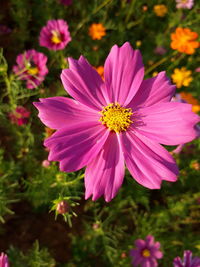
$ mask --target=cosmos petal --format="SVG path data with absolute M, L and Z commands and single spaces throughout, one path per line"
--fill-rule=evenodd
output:
M 178 169 L 176 164 L 174 160 L 167 150 L 166 150 L 160 145 L 139 134 L 138 132 L 128 131 L 126 133 L 121 135 L 121 140 L 123 148 L 125 159 L 125 163 L 131 174 L 139 184 L 151 189 L 159 189 L 161 184 L 162 180 L 165 180 L 173 182 L 176 181 L 178 173 Z
M 117 135 L 111 132 L 99 154 L 94 158 L 92 162 L 90 162 L 86 168 L 85 177 L 85 186 L 86 190 L 85 197 L 87 200 L 92 194 L 93 196 L 92 200 L 95 200 L 104 195 L 106 201 L 109 202 L 113 198 L 114 198 L 121 185 L 123 181 L 124 175 L 124 160 L 123 155 L 118 139 Z
M 44 145 L 50 149 L 48 160 L 53 161 L 60 161 L 60 171 L 72 172 L 80 169 L 90 162 L 98 153 L 101 149 L 109 134 L 109 133 L 102 125 L 97 122 L 81 122 L 73 125 L 69 125 L 65 128 L 60 129 L 49 138 L 45 140 Z
M 105 62 L 104 69 L 105 81 L 107 93 L 109 97 L 110 102 L 117 102 L 125 107 L 129 103 L 137 92 L 142 82 L 144 74 L 144 67 L 142 62 L 142 58 L 139 50 L 133 50 L 130 44 L 127 42 L 121 47 L 116 46 L 118 45 L 113 46 Z
M 191 141 L 197 137 L 197 133 L 194 126 L 200 119 L 200 117 L 191 111 L 193 107 L 189 104 L 173 102 L 157 104 L 150 107 L 142 108 L 139 111 L 141 117 L 142 123 L 141 127 L 138 128 L 137 131 L 149 138 L 159 143 L 167 145 L 177 145 L 186 143 Z
M 48 98 L 44 98 L 39 100 L 42 102 L 37 102 L 33 103 L 35 107 L 39 110 L 39 114 L 38 116 L 45 125 L 53 129 L 58 129 L 63 128 L 70 124 L 79 123 L 83 121 L 87 122 L 88 121 L 98 121 L 100 116 L 97 112 L 81 104 L 81 103 L 69 98 L 65 97 L 52 97 Z
M 61 78 L 64 87 L 67 92 L 76 100 L 89 107 L 99 111 L 103 108 L 102 107 L 107 105 L 105 98 L 104 82 L 103 81 L 97 72 L 87 61 L 82 55 L 79 60 L 75 60 L 71 58 L 68 59 L 69 63 L 69 69 L 65 69 L 62 71 Z
M 153 105 L 162 102 L 169 102 L 174 94 L 175 90 L 176 87 L 170 83 L 170 81 L 165 72 L 164 71 L 159 73 L 156 77 L 150 78 L 142 82 L 136 94 L 129 105 L 133 110 L 136 108 L 141 107 L 145 107 Z

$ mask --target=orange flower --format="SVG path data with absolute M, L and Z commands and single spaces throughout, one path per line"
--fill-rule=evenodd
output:
M 171 48 L 180 52 L 188 54 L 192 54 L 196 51 L 194 50 L 199 47 L 199 43 L 198 41 L 194 41 L 198 38 L 198 34 L 196 32 L 192 32 L 189 28 L 184 28 L 178 27 L 175 32 L 171 34 L 171 40 L 172 40 L 171 44 Z
M 192 94 L 184 92 L 181 92 L 180 95 L 181 95 L 181 99 L 185 100 L 186 102 L 192 105 L 192 111 L 196 113 L 198 113 L 200 110 L 200 104 L 197 99 L 192 96 Z
M 155 5 L 153 9 L 154 9 L 154 13 L 158 16 L 160 17 L 164 17 L 168 11 L 167 7 L 165 5 L 161 4 L 162 5 Z
M 102 66 L 98 66 L 100 67 L 94 67 L 95 69 L 104 81 L 104 67 Z
M 95 39 L 98 40 L 102 39 L 102 37 L 106 35 L 106 30 L 104 26 L 100 23 L 95 24 L 94 22 L 89 28 L 89 35 L 94 41 Z

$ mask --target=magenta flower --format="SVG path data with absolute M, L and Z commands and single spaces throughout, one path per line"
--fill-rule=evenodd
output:
M 27 109 L 22 106 L 18 106 L 14 111 L 9 113 L 9 117 L 11 121 L 13 124 L 17 124 L 19 126 L 23 125 L 28 123 L 28 118 L 30 117 L 30 113 Z
M 23 54 L 19 54 L 16 59 L 17 64 L 13 68 L 14 73 L 17 75 L 20 80 L 26 80 L 26 88 L 31 89 L 35 88 L 43 82 L 45 77 L 48 72 L 48 70 L 46 66 L 47 58 L 44 54 L 37 51 L 33 49 L 25 51 Z
M 64 5 L 71 5 L 72 4 L 72 0 L 59 0 L 60 3 Z
M 125 43 L 122 47 L 114 46 L 107 58 L 104 66 L 105 82 L 82 55 L 77 61 L 69 57 L 69 69 L 62 70 L 61 79 L 65 89 L 75 100 L 64 97 L 55 97 L 40 99 L 41 102 L 33 103 L 39 109 L 39 117 L 46 126 L 57 130 L 51 137 L 45 140 L 44 145 L 50 149 L 48 160 L 53 161 L 59 161 L 61 171 L 70 172 L 78 170 L 87 165 L 85 175 L 86 199 L 92 196 L 93 201 L 104 195 L 106 201 L 110 201 L 115 196 L 123 181 L 124 177 L 125 164 L 137 182 L 150 189 L 159 189 L 163 180 L 174 182 L 177 178 L 178 170 L 176 163 L 168 151 L 163 148 L 159 143 L 169 145 L 176 145 L 193 140 L 197 136 L 193 126 L 199 121 L 199 117 L 191 111 L 191 105 L 180 103 L 170 102 L 176 86 L 171 85 L 164 72 L 159 73 L 156 77 L 144 80 L 144 69 L 140 52 L 132 49 L 129 43 Z
M 154 237 L 150 235 L 149 234 L 146 238 L 146 240 L 139 239 L 135 241 L 135 244 L 136 248 L 131 250 L 130 252 L 130 256 L 134 259 L 132 259 L 132 264 L 133 266 L 150 267 L 154 267 L 158 266 L 157 259 L 161 259 L 163 256 L 162 252 L 158 249 L 160 249 L 160 243 L 158 242 L 154 242 Z
M 187 9 L 191 9 L 192 8 L 194 4 L 194 0 L 176 0 L 176 8 L 181 9 L 179 8 Z
M 71 41 L 71 37 L 69 32 L 68 29 L 68 23 L 61 19 L 57 20 L 50 20 L 48 21 L 46 26 L 43 27 L 40 33 L 39 41 L 40 45 L 45 47 L 51 50 L 61 50 L 65 48 L 67 44 Z
M 3 253 L 1 253 L 0 258 L 0 267 L 9 267 L 9 263 L 7 255 Z
M 184 257 L 182 261 L 180 257 L 176 257 L 173 262 L 174 267 L 200 267 L 200 258 L 198 257 L 196 257 L 192 258 L 192 252 L 188 250 L 184 251 Z

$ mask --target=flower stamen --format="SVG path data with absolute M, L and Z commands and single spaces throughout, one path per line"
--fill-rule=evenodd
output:
M 58 44 L 62 42 L 61 34 L 57 31 L 53 30 L 50 32 L 52 33 L 51 40 L 54 44 Z
M 145 257 L 150 257 L 151 254 L 149 250 L 148 249 L 144 249 L 142 252 L 142 256 Z
M 103 107 L 103 110 L 99 113 L 102 114 L 101 118 L 98 120 L 104 125 L 111 131 L 116 131 L 114 132 L 118 133 L 122 131 L 126 131 L 130 126 L 133 122 L 130 117 L 134 114 L 133 113 L 131 108 L 125 108 L 121 106 L 120 105 L 120 104 L 116 102 L 117 103 L 111 103 L 105 107 Z

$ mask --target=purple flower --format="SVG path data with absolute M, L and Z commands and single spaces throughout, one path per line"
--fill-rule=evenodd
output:
M 155 48 L 154 51 L 155 54 L 162 55 L 166 53 L 167 51 L 164 47 L 160 46 L 159 46 Z
M 162 180 L 173 182 L 177 180 L 178 168 L 175 161 L 167 150 L 159 144 L 174 145 L 191 141 L 197 136 L 193 126 L 199 121 L 199 116 L 191 112 L 191 105 L 183 103 L 170 102 L 175 90 L 175 86 L 171 84 L 163 71 L 155 77 L 144 80 L 144 68 L 140 52 L 132 49 L 129 43 L 125 43 L 122 47 L 113 46 L 104 66 L 104 81 L 96 71 L 82 55 L 77 61 L 69 57 L 69 69 L 62 70 L 61 79 L 65 89 L 74 99 L 63 97 L 57 97 L 45 98 L 34 104 L 39 109 L 39 117 L 46 126 L 57 130 L 51 137 L 45 140 L 44 145 L 50 149 L 48 160 L 60 162 L 60 171 L 71 172 L 81 169 L 87 165 L 85 175 L 86 199 L 90 197 L 95 200 L 104 195 L 106 201 L 110 201 L 116 194 L 122 184 L 124 178 L 125 164 L 137 182 L 150 189 L 160 189 Z
M 26 86 L 29 90 L 30 89 L 36 88 L 39 84 L 41 84 L 45 77 L 48 72 L 48 70 L 46 66 L 47 58 L 44 54 L 36 51 L 37 50 L 31 49 L 33 50 L 28 50 L 23 53 L 18 55 L 16 60 L 17 64 L 13 68 L 14 73 L 17 75 L 20 80 L 26 80 Z
M 0 24 L 0 35 L 7 34 L 9 34 L 11 31 L 11 29 L 5 25 Z
M 198 257 L 196 257 L 192 258 L 192 252 L 188 250 L 187 250 L 185 251 L 184 252 L 184 256 L 183 261 L 180 257 L 176 257 L 173 262 L 174 267 L 200 267 L 200 258 Z
M 179 10 L 179 8 L 187 9 L 191 9 L 192 8 L 194 4 L 194 0 L 176 0 L 176 6 Z
M 71 5 L 72 4 L 72 0 L 59 0 L 60 3 L 64 5 Z
M 158 266 L 157 259 L 161 259 L 163 257 L 163 253 L 159 250 L 160 248 L 160 243 L 158 242 L 154 242 L 154 237 L 150 235 L 149 234 L 146 238 L 146 240 L 143 240 L 139 239 L 135 241 L 135 244 L 136 248 L 131 250 L 130 252 L 130 256 L 133 258 L 132 261 L 133 266 L 137 266 L 139 265 L 142 267 L 154 267 Z
M 61 19 L 57 20 L 50 20 L 48 21 L 46 26 L 43 27 L 40 33 L 39 41 L 40 45 L 45 47 L 51 50 L 61 50 L 65 48 L 67 44 L 71 41 L 71 37 L 69 32 L 68 29 L 68 23 Z
M 0 267 L 9 267 L 9 264 L 7 255 L 3 253 L 1 253 L 0 258 Z
M 30 113 L 27 109 L 22 106 L 18 106 L 14 111 L 9 113 L 9 117 L 10 119 L 13 124 L 18 124 L 16 125 L 21 126 L 28 123 L 28 118 L 30 117 Z

